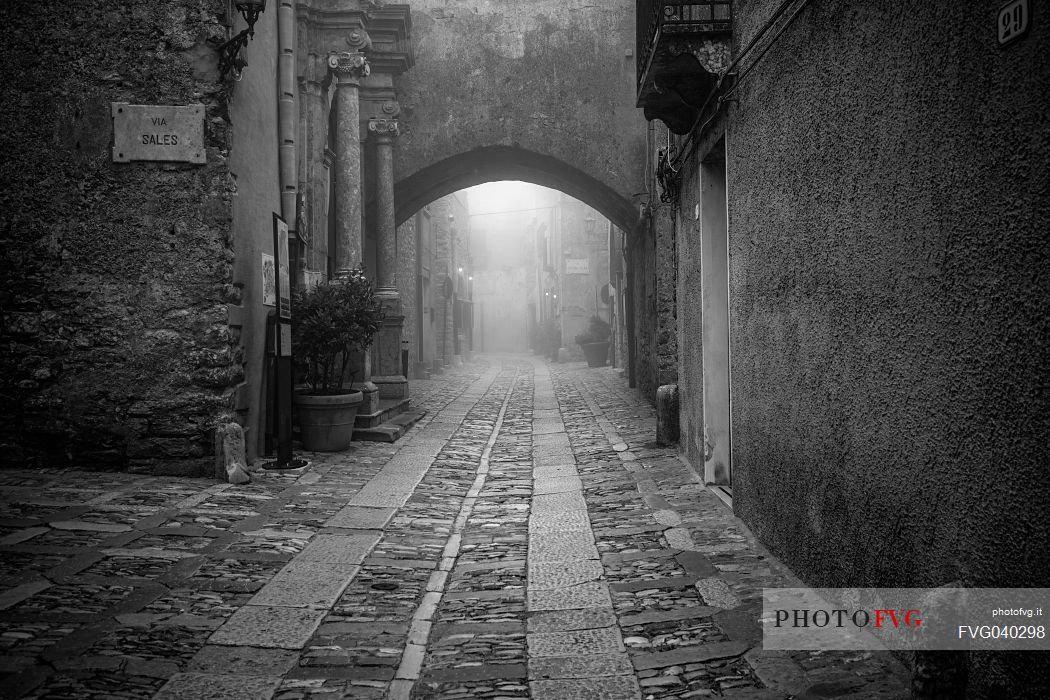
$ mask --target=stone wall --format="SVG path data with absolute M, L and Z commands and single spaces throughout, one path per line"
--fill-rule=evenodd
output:
M 670 204 L 656 203 L 636 231 L 628 235 L 626 264 L 630 269 L 628 284 L 630 291 L 628 303 L 633 304 L 635 328 L 633 342 L 635 346 L 635 363 L 634 378 L 637 387 L 651 402 L 655 402 L 657 388 L 663 384 L 676 383 L 678 375 L 678 340 L 676 320 L 676 294 L 675 283 L 677 271 L 675 266 L 673 208 Z
M 677 259 L 674 211 L 670 205 L 657 207 L 654 245 L 655 267 L 655 276 L 653 293 L 655 310 L 655 333 L 654 344 L 656 357 L 655 380 L 657 386 L 676 383 L 678 379 L 678 344 L 676 294 Z M 651 399 L 656 399 L 654 390 Z
M 633 327 L 630 331 L 634 336 L 628 340 L 634 344 L 634 363 L 632 375 L 634 386 L 653 403 L 657 387 L 656 322 L 656 301 L 655 286 L 657 270 L 654 231 L 644 223 L 629 237 L 628 264 L 630 268 L 628 302 L 632 305 Z
M 7 68 L 9 93 L 0 104 L 0 145 L 5 161 L 0 178 L 0 233 L 4 272 L 0 281 L 0 392 L 0 456 L 17 465 L 104 467 L 168 473 L 211 473 L 212 421 L 230 405 L 228 390 L 244 374 L 224 304 L 240 300 L 231 272 L 230 189 L 224 157 L 229 144 L 225 99 L 208 39 L 222 41 L 224 4 L 218 0 L 179 0 L 165 4 L 134 0 L 117 4 L 96 0 L 65 4 L 12 0 L 0 4 L 0 18 L 9 34 L 0 49 L 0 62 Z M 111 163 L 111 103 L 205 105 L 206 164 Z
M 411 5 L 416 65 L 396 81 L 404 131 L 397 148 L 396 173 L 399 183 L 431 168 L 435 173 L 398 191 L 398 221 L 403 221 L 426 202 L 462 188 L 492 180 L 525 180 L 559 189 L 590 204 L 623 227 L 633 226 L 637 211 L 630 198 L 641 189 L 644 119 L 635 108 L 634 3 L 624 0 L 601 3 L 578 0 L 498 0 L 482 3 L 465 0 L 412 0 Z
M 737 90 L 727 135 L 733 383 L 733 506 L 760 539 L 811 584 L 933 586 L 956 582 L 969 586 L 1050 586 L 1050 531 L 1044 513 L 1049 502 L 1046 369 L 1050 332 L 1047 229 L 1050 180 L 1050 26 L 1036 18 L 1029 36 L 1004 49 L 996 43 L 996 1 L 972 3 L 810 3 Z M 974 655 L 970 657 L 971 697 L 1005 697 L 1048 685 L 1046 655 Z M 735 45 L 743 46 L 776 2 L 769 0 L 742 11 Z

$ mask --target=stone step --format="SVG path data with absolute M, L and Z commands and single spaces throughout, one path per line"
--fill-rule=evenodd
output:
M 422 410 L 407 410 L 377 425 L 369 427 L 355 429 L 353 435 L 354 441 L 394 442 L 399 439 L 427 413 Z M 407 408 L 407 399 L 403 401 Z

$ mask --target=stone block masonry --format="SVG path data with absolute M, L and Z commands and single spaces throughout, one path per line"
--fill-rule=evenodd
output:
M 13 97 L 0 103 L 0 149 L 6 161 L 0 179 L 0 254 L 5 272 L 0 283 L 0 459 L 20 466 L 70 464 L 169 474 L 204 474 L 212 471 L 212 430 L 216 417 L 230 406 L 229 390 L 243 379 L 237 324 L 241 290 L 231 283 L 230 184 L 224 158 L 229 149 L 225 88 L 220 83 L 212 44 L 225 38 L 221 0 L 111 3 L 91 0 L 70 6 L 52 3 L 4 2 L 0 14 L 11 35 L 0 49 L 0 62 L 12 68 Z M 204 105 L 206 164 L 112 163 L 110 103 Z

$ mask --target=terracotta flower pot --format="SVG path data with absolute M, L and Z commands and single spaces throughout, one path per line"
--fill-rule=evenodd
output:
M 363 392 L 355 391 L 347 394 L 325 395 L 294 394 L 294 403 L 297 410 L 301 436 L 304 448 L 312 451 L 335 452 L 347 449 L 351 443 L 356 415 L 363 400 Z
M 589 367 L 604 367 L 607 363 L 608 353 L 610 345 L 610 341 L 603 341 L 594 343 L 581 343 L 580 346 L 583 351 Z

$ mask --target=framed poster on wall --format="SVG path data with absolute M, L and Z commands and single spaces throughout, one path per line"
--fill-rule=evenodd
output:
M 261 253 L 262 289 L 263 305 L 268 306 L 275 307 L 277 302 L 277 280 L 275 266 L 274 256 L 266 253 Z
M 290 284 L 289 257 L 289 229 L 287 223 L 277 213 L 273 213 L 274 245 L 274 250 L 276 258 L 277 274 L 277 305 L 279 318 L 291 320 Z

